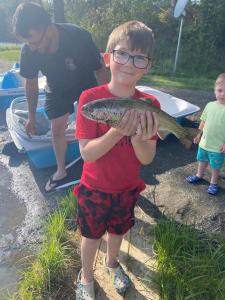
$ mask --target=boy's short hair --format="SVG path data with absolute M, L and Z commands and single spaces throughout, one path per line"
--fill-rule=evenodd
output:
M 29 32 L 31 29 L 38 30 L 42 30 L 48 27 L 48 26 L 51 22 L 50 16 L 49 15 L 44 9 L 44 8 L 39 5 L 35 3 L 21 3 L 17 8 L 14 14 L 12 22 L 13 28 L 13 33 L 17 36 L 25 38 L 29 37 Z
M 111 53 L 115 48 L 122 40 L 126 40 L 131 50 L 135 50 L 137 49 L 143 51 L 143 53 L 146 53 L 149 58 L 152 58 L 154 42 L 154 36 L 152 30 L 143 23 L 135 20 L 134 20 L 122 24 L 115 28 L 110 35 L 108 41 L 106 49 L 106 53 L 107 52 Z
M 225 73 L 221 73 L 217 78 L 215 82 L 215 86 L 222 83 L 225 84 Z

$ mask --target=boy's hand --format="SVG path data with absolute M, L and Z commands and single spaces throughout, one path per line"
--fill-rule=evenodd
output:
M 194 137 L 193 142 L 195 144 L 199 144 L 200 140 L 201 140 L 202 132 L 199 133 Z
M 220 148 L 221 153 L 225 153 L 225 142 Z
M 156 135 L 159 127 L 159 122 L 157 116 L 158 115 L 154 112 L 150 112 L 148 111 L 141 114 L 140 115 L 139 123 L 136 131 L 134 136 L 132 137 L 132 141 L 144 141 L 149 140 L 152 136 Z
M 128 111 L 127 111 L 123 117 L 119 125 L 116 127 L 115 128 L 121 135 L 126 136 L 130 136 L 134 135 L 137 129 L 139 121 L 139 113 L 133 109 Z

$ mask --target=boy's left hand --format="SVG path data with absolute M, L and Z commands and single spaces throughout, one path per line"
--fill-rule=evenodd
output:
M 141 113 L 140 116 L 140 121 L 137 128 L 136 133 L 136 134 L 131 137 L 132 141 L 144 141 L 149 140 L 152 136 L 156 135 L 159 127 L 159 122 L 157 117 L 157 113 L 148 111 L 147 112 Z

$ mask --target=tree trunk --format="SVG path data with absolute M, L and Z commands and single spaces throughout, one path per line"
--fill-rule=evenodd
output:
M 63 23 L 65 22 L 64 9 L 64 1 L 62 0 L 53 0 L 53 5 L 54 17 L 54 21 L 58 23 Z

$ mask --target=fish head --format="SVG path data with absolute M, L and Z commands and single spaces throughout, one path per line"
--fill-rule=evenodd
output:
M 102 99 L 98 100 L 95 100 L 88 103 L 82 106 L 81 111 L 82 115 L 86 117 L 88 119 L 113 126 L 116 126 L 119 122 L 121 118 L 118 117 L 118 114 L 114 114 L 112 111 L 113 103 L 114 105 L 115 101 L 110 99 Z

